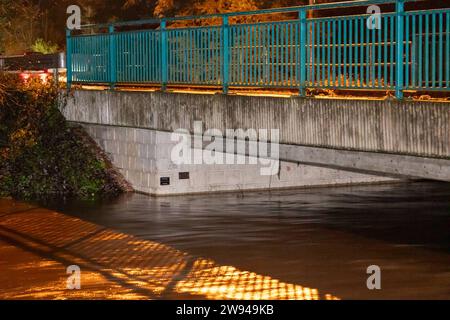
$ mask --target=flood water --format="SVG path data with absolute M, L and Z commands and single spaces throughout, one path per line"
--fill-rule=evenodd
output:
M 138 194 L 125 196 L 113 201 L 46 204 L 46 206 L 72 216 L 147 240 L 167 245 L 196 257 L 211 259 L 218 264 L 269 276 L 277 280 L 318 289 L 341 299 L 450 299 L 450 184 L 429 182 L 331 188 L 238 194 L 225 194 L 154 198 Z M 368 277 L 367 268 L 374 264 L 381 268 L 381 290 L 368 290 L 366 283 Z

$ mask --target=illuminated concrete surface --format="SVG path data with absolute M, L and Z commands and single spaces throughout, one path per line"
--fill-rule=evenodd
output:
M 288 283 L 249 271 L 240 270 L 232 266 L 222 266 L 206 258 L 197 258 L 168 246 L 159 243 L 143 240 L 56 212 L 8 200 L 0 200 L 0 271 L 0 299 L 181 299 L 279 299 L 312 300 L 337 298 L 327 293 L 320 292 L 316 289 Z M 67 277 L 66 268 L 71 265 L 79 265 L 82 273 L 80 290 L 66 290 Z
M 179 299 L 333 299 L 450 299 L 450 244 L 448 236 L 450 201 L 450 186 L 444 183 L 413 183 L 371 186 L 365 186 L 241 194 L 202 195 L 165 198 L 153 198 L 141 195 L 130 195 L 102 202 L 48 203 L 48 210 L 6 200 L 0 202 L 0 298 L 15 299 L 33 298 L 66 299 L 74 298 Z M 66 291 L 66 266 L 77 264 L 82 268 L 82 291 Z M 369 265 L 379 265 L 382 271 L 382 291 L 371 291 L 366 288 L 367 275 L 366 270 Z

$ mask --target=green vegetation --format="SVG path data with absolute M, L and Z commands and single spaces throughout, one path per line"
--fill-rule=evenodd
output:
M 35 41 L 35 42 L 31 47 L 32 51 L 35 52 L 45 54 L 50 54 L 57 53 L 58 51 L 58 45 L 46 41 L 40 38 Z
M 107 159 L 99 154 L 93 144 L 80 128 L 70 127 L 58 109 L 58 103 L 64 102 L 57 88 L 49 84 L 43 84 L 37 79 L 24 84 L 15 76 L 0 74 L 0 196 L 10 196 L 21 199 L 41 199 L 56 196 L 64 196 L 82 198 L 89 198 L 105 195 L 114 195 L 122 192 L 123 188 L 111 172 L 113 171 Z

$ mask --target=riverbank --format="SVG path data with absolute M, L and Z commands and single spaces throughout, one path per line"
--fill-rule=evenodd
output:
M 38 199 L 56 197 L 89 198 L 114 196 L 133 190 L 113 166 L 107 157 L 88 136 L 81 127 L 72 127 L 65 119 L 59 111 L 65 102 L 65 98 L 61 96 L 58 88 L 51 84 L 34 80 L 24 83 L 14 76 L 0 73 L 0 196 L 9 196 L 20 199 Z

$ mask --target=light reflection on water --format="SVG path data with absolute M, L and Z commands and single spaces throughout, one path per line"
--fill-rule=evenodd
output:
M 169 246 L 153 241 L 145 240 L 54 211 L 11 201 L 0 199 L 0 252 L 6 253 L 0 263 L 4 268 L 0 283 L 0 299 L 90 299 L 101 298 L 144 299 L 234 299 L 269 300 L 288 299 L 303 300 L 338 299 L 330 294 L 321 293 L 316 289 L 283 282 L 266 275 L 260 275 L 250 271 L 240 270 L 233 266 L 219 265 L 212 260 L 193 256 Z M 79 291 L 65 291 L 65 276 L 57 275 L 63 272 L 66 266 L 75 264 L 83 270 L 81 280 L 83 288 Z M 23 279 L 23 274 L 32 274 L 34 279 Z
M 345 299 L 378 298 L 398 299 L 409 298 L 421 299 L 434 298 L 450 299 L 450 184 L 422 182 L 406 184 L 313 189 L 309 190 L 254 193 L 242 195 L 230 194 L 190 196 L 166 198 L 153 198 L 142 195 L 128 195 L 112 202 L 47 204 L 65 213 L 136 237 L 170 246 L 208 263 L 214 262 L 217 267 L 207 268 L 212 275 L 221 270 L 219 266 L 229 266 L 238 270 L 248 270 L 249 277 L 264 275 L 284 284 L 296 284 Z M 369 265 L 379 265 L 382 270 L 382 291 L 369 291 L 366 286 L 367 275 L 366 270 Z M 213 282 L 208 285 L 214 293 L 220 292 L 222 284 Z M 176 283 L 181 288 L 189 288 L 188 277 Z M 227 276 L 232 278 L 233 269 L 228 269 Z M 208 276 L 209 281 L 220 277 Z M 294 292 L 286 286 L 285 292 Z

